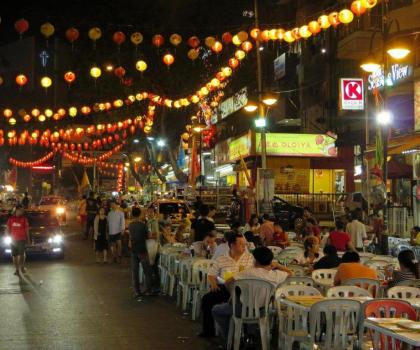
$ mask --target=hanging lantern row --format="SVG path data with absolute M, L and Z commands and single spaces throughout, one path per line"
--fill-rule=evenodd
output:
M 134 134 L 137 129 L 142 129 L 146 135 L 151 132 L 153 124 L 154 111 L 144 116 L 139 116 L 135 118 L 129 118 L 125 120 L 114 123 L 92 125 L 90 126 L 65 129 L 61 129 L 57 131 L 52 131 L 49 129 L 42 131 L 36 130 L 30 133 L 27 129 L 19 134 L 14 130 L 9 130 L 7 133 L 8 143 L 10 146 L 30 144 L 33 145 L 38 145 L 45 147 L 57 147 L 59 141 L 72 142 L 79 140 L 84 136 L 90 137 L 95 136 L 101 136 L 105 134 L 113 135 L 115 142 L 128 137 L 127 128 L 130 133 Z M 0 146 L 4 145 L 5 142 L 3 130 L 0 129 Z M 96 143 L 97 149 L 100 149 L 105 143 L 103 137 L 101 141 Z M 74 145 L 78 151 L 82 150 L 84 146 L 81 142 Z M 121 137 L 116 135 L 116 131 L 121 131 Z M 64 144 L 59 147 L 65 148 Z M 68 147 L 72 148 L 71 143 Z M 106 138 L 106 143 L 108 142 L 108 138 Z
M 117 173 L 113 172 L 114 171 L 109 171 L 105 170 L 101 167 L 99 168 L 98 169 L 100 174 L 104 176 L 111 177 L 115 177 L 113 178 L 117 177 Z
M 50 152 L 41 158 L 37 159 L 38 160 L 28 162 L 18 161 L 17 159 L 10 157 L 9 160 L 10 164 L 11 164 L 18 167 L 25 168 L 32 168 L 32 167 L 41 165 L 54 156 L 55 152 L 53 151 Z
M 72 106 L 65 108 L 60 108 L 55 111 L 49 108 L 45 109 L 42 113 L 38 108 L 34 108 L 29 112 L 22 108 L 18 112 L 24 121 L 28 122 L 34 119 L 43 122 L 50 118 L 56 121 L 60 120 L 67 116 L 74 118 L 79 115 L 87 116 L 96 111 L 96 113 L 118 109 L 124 106 L 129 106 L 136 102 L 148 100 L 157 105 L 168 108 L 173 108 L 177 109 L 189 106 L 191 103 L 196 104 L 213 92 L 225 88 L 229 78 L 233 73 L 233 71 L 239 67 L 240 63 L 246 56 L 244 50 L 236 50 L 235 56 L 228 60 L 228 65 L 221 68 L 210 81 L 201 87 L 191 96 L 180 98 L 175 100 L 152 93 L 144 91 L 129 95 L 124 99 L 116 99 L 112 102 L 98 102 L 90 106 L 86 105 L 80 107 Z M 15 112 L 10 108 L 4 108 L 3 113 L 4 117 L 8 118 L 11 125 L 16 124 Z M 14 117 L 10 122 L 10 118 Z
M 118 166 L 117 179 L 117 191 L 120 192 L 123 190 L 124 171 L 124 170 L 122 166 L 120 166 L 119 168 Z
M 263 41 L 276 40 L 291 40 L 291 42 L 307 37 L 318 34 L 322 29 L 326 29 L 331 26 L 336 27 L 341 23 L 346 24 L 350 23 L 353 19 L 353 13 L 357 16 L 362 15 L 377 5 L 378 0 L 356 0 L 351 3 L 350 11 L 346 9 L 338 12 L 333 12 L 321 16 L 315 21 L 311 21 L 308 25 L 291 29 L 280 29 L 262 30 L 255 28 L 249 31 L 241 31 L 233 35 L 229 32 L 223 33 L 218 41 L 217 36 L 209 36 L 204 39 L 204 45 L 216 53 L 222 51 L 224 45 L 232 44 L 236 46 L 241 46 L 250 36 L 255 39 L 258 38 Z M 186 40 L 186 44 L 192 49 L 187 53 L 189 58 L 194 59 L 191 50 L 196 50 L 201 46 L 201 41 L 197 36 L 193 35 Z M 73 45 L 80 37 L 80 31 L 74 27 L 70 27 L 65 32 L 64 37 Z M 40 33 L 48 40 L 55 32 L 55 28 L 53 24 L 46 22 L 40 26 Z M 23 18 L 15 21 L 15 28 L 21 37 L 29 29 L 29 22 Z M 122 31 L 115 31 L 111 37 L 112 41 L 119 47 L 127 41 L 127 35 Z M 87 35 L 94 44 L 103 36 L 102 30 L 98 27 L 93 27 L 88 30 Z M 130 42 L 136 47 L 144 42 L 144 37 L 142 33 L 138 32 L 134 32 L 129 35 Z M 165 43 L 165 37 L 160 34 L 154 34 L 151 39 L 152 45 L 158 49 L 162 47 Z M 169 36 L 169 43 L 175 47 L 179 46 L 184 41 L 180 34 L 175 33 Z
M 101 168 L 110 169 L 118 169 L 123 166 L 122 164 L 110 163 L 112 162 L 99 161 L 95 158 L 88 157 L 83 155 L 80 153 L 74 153 L 63 151 L 62 154 L 63 157 L 75 163 L 83 165 L 91 165 L 95 163 L 97 167 Z

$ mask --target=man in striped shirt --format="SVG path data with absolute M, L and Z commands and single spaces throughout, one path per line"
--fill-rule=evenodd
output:
M 229 251 L 228 255 L 218 257 L 214 262 L 213 266 L 209 269 L 208 278 L 211 291 L 204 296 L 202 301 L 203 321 L 203 332 L 198 336 L 205 337 L 212 337 L 215 335 L 214 322 L 212 315 L 212 309 L 214 305 L 227 302 L 230 296 L 230 294 L 223 282 L 232 278 L 235 274 L 254 266 L 254 258 L 246 249 L 247 243 L 245 238 L 240 234 L 232 234 L 228 239 Z

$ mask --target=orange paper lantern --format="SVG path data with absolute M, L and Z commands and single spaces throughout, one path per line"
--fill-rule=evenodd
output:
M 164 55 L 162 59 L 165 65 L 169 66 L 168 67 L 174 63 L 174 59 L 175 60 L 173 55 L 169 53 L 168 53 Z

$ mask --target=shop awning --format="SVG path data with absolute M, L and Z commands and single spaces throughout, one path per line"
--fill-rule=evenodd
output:
M 388 163 L 388 178 L 411 178 L 413 174 L 412 166 L 403 163 L 393 159 L 391 159 Z
M 414 134 L 406 135 L 402 136 L 394 137 L 389 140 L 388 147 L 388 155 L 395 155 L 412 150 L 420 149 L 420 133 L 416 133 Z M 366 156 L 370 158 L 374 156 L 375 152 L 375 145 L 370 144 L 365 154 Z

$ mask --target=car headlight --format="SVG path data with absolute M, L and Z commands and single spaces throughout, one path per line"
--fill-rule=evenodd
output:
M 9 236 L 5 236 L 3 239 L 3 241 L 4 245 L 9 246 L 12 244 L 12 238 Z
M 58 244 L 62 243 L 63 242 L 63 238 L 62 235 L 55 235 L 53 238 L 53 243 Z
M 65 213 L 65 208 L 61 207 L 57 207 L 59 208 L 56 208 L 56 213 L 60 215 Z

